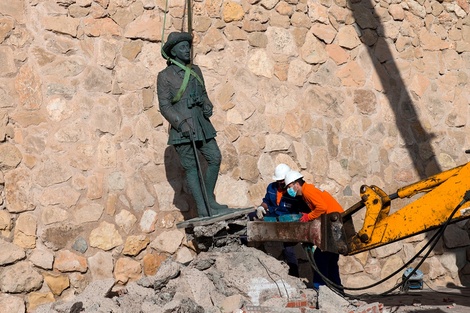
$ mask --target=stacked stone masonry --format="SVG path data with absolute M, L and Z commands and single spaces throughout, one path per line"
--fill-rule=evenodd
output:
M 194 205 L 182 178 L 183 173 L 173 149 L 166 144 L 168 124 L 160 115 L 155 95 L 156 74 L 166 66 L 160 54 L 162 37 L 175 30 L 187 29 L 185 1 L 169 1 L 166 15 L 164 0 L 0 0 L 0 252 L 0 306 L 33 309 L 41 303 L 55 301 L 84 289 L 91 281 L 112 278 L 121 285 L 154 273 L 167 257 L 187 264 L 194 256 L 195 248 L 174 224 L 195 215 Z M 470 6 L 467 0 L 233 0 L 193 1 L 194 59 L 204 72 L 207 88 L 215 107 L 212 120 L 218 132 L 217 140 L 224 156 L 216 192 L 218 201 L 237 208 L 259 204 L 276 164 L 283 162 L 302 172 L 307 180 L 332 193 L 346 209 L 359 199 L 359 186 L 372 183 L 391 193 L 402 186 L 469 161 L 463 150 L 469 149 Z M 426 233 L 382 248 L 340 259 L 343 283 L 353 287 L 376 281 L 407 261 L 428 239 Z M 469 225 L 465 221 L 451 226 L 422 268 L 428 282 L 466 284 L 470 273 Z

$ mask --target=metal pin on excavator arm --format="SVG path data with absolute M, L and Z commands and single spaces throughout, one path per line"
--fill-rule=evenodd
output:
M 396 193 L 388 195 L 381 189 L 376 186 L 361 186 L 361 200 L 342 213 L 335 213 L 324 215 L 313 221 L 305 223 L 297 222 L 248 222 L 247 229 L 248 241 L 257 242 L 270 241 L 293 242 L 306 242 L 314 244 L 322 250 L 347 255 L 351 255 L 404 239 L 411 236 L 437 228 L 447 221 L 452 211 L 463 202 L 464 206 L 453 216 L 451 223 L 464 219 L 470 218 L 470 202 L 465 199 L 470 190 L 470 162 L 458 167 L 445 171 L 415 183 L 399 189 Z M 391 203 L 397 198 L 409 198 L 418 194 L 423 195 L 405 206 L 391 213 Z M 364 220 L 361 227 L 356 231 L 356 220 L 353 215 L 365 207 L 366 209 Z

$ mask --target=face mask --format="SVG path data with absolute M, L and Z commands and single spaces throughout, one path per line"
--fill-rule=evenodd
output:
M 288 189 L 287 187 L 287 192 L 291 197 L 295 197 L 296 195 L 296 191 L 294 191 L 293 187 L 289 187 Z

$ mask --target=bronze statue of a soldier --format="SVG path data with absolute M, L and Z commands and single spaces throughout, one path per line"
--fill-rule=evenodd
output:
M 216 131 L 209 119 L 213 112 L 213 105 L 208 97 L 201 70 L 198 66 L 191 64 L 192 34 L 185 32 L 171 32 L 162 49 L 162 55 L 167 61 L 167 67 L 158 74 L 157 81 L 157 90 L 160 112 L 171 125 L 168 143 L 174 146 L 186 175 L 187 184 L 195 200 L 199 217 L 222 214 L 230 212 L 227 206 L 216 203 L 214 191 L 221 163 L 221 153 L 215 139 Z M 198 151 L 203 155 L 209 165 L 203 177 L 198 157 Z

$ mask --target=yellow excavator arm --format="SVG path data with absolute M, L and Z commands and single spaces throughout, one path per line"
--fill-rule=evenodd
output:
M 264 222 L 260 221 L 248 222 L 247 229 L 248 241 L 257 241 L 308 242 L 314 244 L 324 251 L 328 251 L 347 255 L 351 255 L 378 247 L 424 232 L 437 228 L 448 222 L 452 223 L 470 217 L 470 162 L 440 173 L 410 185 L 401 188 L 395 193 L 388 195 L 381 189 L 376 186 L 369 186 L 363 185 L 360 190 L 361 200 L 342 213 L 330 213 L 308 223 L 294 222 Z M 401 198 L 409 198 L 420 194 L 420 197 L 396 211 L 390 210 L 393 200 Z M 365 216 L 361 226 L 355 225 L 353 216 L 365 207 Z

